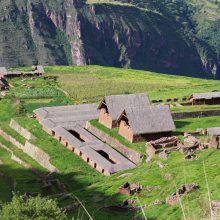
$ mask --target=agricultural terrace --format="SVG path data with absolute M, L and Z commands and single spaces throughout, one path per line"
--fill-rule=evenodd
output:
M 57 79 L 40 77 L 35 79 L 28 78 L 8 80 L 12 87 L 8 94 L 0 100 L 0 127 L 20 142 L 24 142 L 23 138 L 8 126 L 11 118 L 15 119 L 18 123 L 32 132 L 36 139 L 30 142 L 36 145 L 50 155 L 50 161 L 60 172 L 57 176 L 66 186 L 68 193 L 65 197 L 57 197 L 60 205 L 64 206 L 73 202 L 72 197 L 77 196 L 83 203 L 93 219 L 124 219 L 143 218 L 143 212 L 139 211 L 122 213 L 108 210 L 105 206 L 120 204 L 126 199 L 133 199 L 137 205 L 148 205 L 144 211 L 148 219 L 180 219 L 185 214 L 186 218 L 202 219 L 205 212 L 207 217 L 210 212 L 209 208 L 208 193 L 204 171 L 206 172 L 208 182 L 211 193 L 211 200 L 220 200 L 220 176 L 219 172 L 220 166 L 218 162 L 220 155 L 220 151 L 211 149 L 199 152 L 195 161 L 184 161 L 184 155 L 177 152 L 172 153 L 169 160 L 164 161 L 155 156 L 151 163 L 145 163 L 145 155 L 140 165 L 134 169 L 107 177 L 100 174 L 42 130 L 41 125 L 32 116 L 32 111 L 38 107 L 61 105 L 95 101 L 98 102 L 103 95 L 137 92 L 148 92 L 152 99 L 181 98 L 195 92 L 206 92 L 220 89 L 218 81 L 164 75 L 142 71 L 127 70 L 94 66 L 87 67 L 46 67 L 47 76 L 57 76 Z M 37 180 L 38 175 L 47 172 L 31 158 L 0 137 L 0 142 L 12 150 L 14 154 L 32 166 L 39 174 L 34 173 L 11 160 L 8 152 L 0 147 L 0 175 L 0 184 L 1 188 L 0 201 L 9 201 L 11 197 L 11 190 L 17 191 L 21 194 L 41 190 Z M 182 198 L 182 209 L 179 205 L 173 206 L 163 205 L 152 205 L 156 199 L 163 200 L 183 184 L 193 182 L 199 183 L 200 189 Z M 212 117 L 179 120 L 175 122 L 177 127 L 177 132 L 180 137 L 184 131 L 193 131 L 197 128 L 203 128 L 220 125 L 220 116 Z M 132 182 L 137 182 L 146 187 L 138 197 L 121 195 L 118 192 L 118 188 L 127 181 Z M 69 215 L 86 219 L 84 210 L 80 208 Z M 145 153 L 144 144 L 138 146 L 140 153 Z M 163 168 L 158 167 L 158 163 L 163 164 Z

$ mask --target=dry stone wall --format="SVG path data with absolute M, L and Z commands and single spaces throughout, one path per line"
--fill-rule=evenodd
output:
M 96 136 L 97 137 L 104 142 L 108 143 L 111 146 L 122 154 L 131 161 L 136 164 L 138 164 L 139 163 L 141 159 L 141 155 L 137 152 L 129 148 L 122 144 L 117 140 L 113 138 L 107 134 L 93 126 L 88 122 L 87 121 L 86 129 Z
M 26 129 L 24 128 L 20 125 L 13 119 L 11 119 L 10 126 L 10 127 L 20 134 L 21 135 L 28 140 L 35 139 L 35 136 L 30 132 Z
M 212 116 L 216 116 L 220 115 L 220 110 L 207 110 L 205 111 L 199 111 L 183 112 L 178 112 L 172 113 L 172 115 L 174 119 L 175 120 L 179 119 L 194 118 L 207 117 Z
M 36 146 L 32 144 L 28 141 L 26 141 L 25 145 L 23 145 L 11 136 L 5 132 L 1 129 L 0 130 L 0 136 L 1 136 L 5 139 L 10 142 L 18 148 L 22 150 L 23 152 L 27 154 L 40 164 L 42 166 L 48 170 L 48 171 L 53 172 L 59 172 L 56 168 L 56 167 L 51 164 L 50 161 L 50 156 L 41 149 Z
M 11 155 L 11 159 L 13 160 L 22 166 L 28 169 L 32 169 L 32 166 L 29 164 L 25 162 L 15 155 L 14 156 L 14 152 L 10 149 L 4 145 L 0 143 L 0 147 L 4 149 L 10 153 Z

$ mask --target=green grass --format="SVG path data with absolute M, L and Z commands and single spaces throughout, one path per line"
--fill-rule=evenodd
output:
M 198 92 L 209 92 L 215 90 L 220 90 L 220 85 L 218 81 L 176 76 L 135 70 L 108 67 L 94 66 L 78 67 L 74 66 L 64 67 L 45 67 L 46 71 L 51 75 L 58 75 L 58 83 L 61 88 L 67 92 L 73 100 L 81 102 L 98 102 L 104 95 L 118 94 L 135 93 L 139 92 L 148 93 L 151 99 L 183 98 L 185 96 L 189 96 L 193 93 Z
M 113 219 L 117 218 L 124 219 L 131 219 L 139 213 L 126 213 L 125 215 L 120 213 L 99 209 L 105 205 L 118 204 L 128 197 L 117 194 L 118 187 L 127 181 L 138 182 L 145 186 L 161 186 L 160 190 L 154 190 L 151 192 L 143 191 L 139 197 L 141 204 L 152 204 L 155 199 L 160 199 L 165 200 L 166 196 L 175 191 L 175 184 L 178 186 L 185 183 L 195 182 L 200 185 L 200 189 L 196 192 L 189 195 L 183 198 L 183 203 L 187 216 L 194 216 L 196 220 L 202 216 L 202 210 L 208 210 L 207 199 L 207 190 L 205 186 L 205 182 L 202 165 L 202 161 L 205 160 L 208 172 L 208 179 L 212 193 L 212 199 L 218 199 L 220 195 L 218 188 L 220 182 L 217 159 L 220 155 L 220 151 L 212 150 L 207 150 L 198 154 L 198 160 L 194 161 L 185 161 L 180 153 L 173 153 L 168 161 L 160 161 L 166 166 L 162 169 L 157 166 L 158 157 L 155 157 L 151 163 L 147 164 L 143 162 L 136 168 L 122 173 L 132 174 L 122 177 L 121 173 L 108 177 L 103 176 L 97 172 L 75 155 L 66 150 L 64 146 L 60 144 L 49 135 L 42 131 L 41 127 L 36 120 L 24 117 L 20 117 L 15 119 L 32 132 L 38 138 L 34 143 L 40 147 L 50 155 L 52 156 L 51 162 L 62 172 L 60 176 L 61 180 L 64 181 L 68 188 L 68 191 L 79 197 L 84 203 L 89 211 L 95 219 Z M 177 132 L 192 131 L 199 127 L 216 126 L 220 124 L 220 117 L 211 117 L 207 118 L 179 120 L 176 123 L 178 129 Z M 150 205 L 145 211 L 148 218 L 156 218 L 165 219 L 169 216 L 170 219 L 176 219 L 182 216 L 181 210 L 179 206 L 170 207 L 164 204 L 160 206 L 154 206 Z M 93 199 L 98 195 L 102 198 L 100 202 L 94 202 Z M 167 180 L 165 177 L 167 173 L 172 174 L 172 180 Z M 135 197 L 130 197 L 135 200 Z
M 11 155 L 5 150 L 1 148 L 0 149 L 0 159 L 2 163 L 0 166 L 0 172 L 4 174 L 0 179 L 0 184 L 1 188 L 0 199 L 2 201 L 10 201 L 12 195 L 12 191 L 18 192 L 22 194 L 26 192 L 40 192 L 40 183 L 37 176 L 34 173 L 27 169 L 25 169 L 20 165 L 11 159 Z
M 0 127 L 7 130 L 15 139 L 20 139 L 19 135 L 13 132 L 7 127 L 12 117 L 20 124 L 34 134 L 38 138 L 31 141 L 51 156 L 51 163 L 58 168 L 61 172 L 58 176 L 61 181 L 64 182 L 69 193 L 77 196 L 84 204 L 93 218 L 98 220 L 111 219 L 139 219 L 144 218 L 140 212 L 129 212 L 123 213 L 104 209 L 103 206 L 121 204 L 123 200 L 128 198 L 138 201 L 135 196 L 128 197 L 118 193 L 118 187 L 128 181 L 133 182 L 138 182 L 144 186 L 159 186 L 160 188 L 151 191 L 143 190 L 138 197 L 142 205 L 147 203 L 148 207 L 144 211 L 148 219 L 169 219 L 173 220 L 182 218 L 182 212 L 179 205 L 173 206 L 169 206 L 165 204 L 155 206 L 151 204 L 157 199 L 165 200 L 167 196 L 175 191 L 175 185 L 178 187 L 185 183 L 195 182 L 200 185 L 200 189 L 193 193 L 183 197 L 183 206 L 188 219 L 201 219 L 209 216 L 204 216 L 204 212 L 208 213 L 209 209 L 207 195 L 207 191 L 203 169 L 203 161 L 205 161 L 207 176 L 211 192 L 211 200 L 220 200 L 220 176 L 219 172 L 220 166 L 218 162 L 220 157 L 220 150 L 207 150 L 197 153 L 198 159 L 194 161 L 185 161 L 183 155 L 178 152 L 172 153 L 169 160 L 161 160 L 156 155 L 150 163 L 145 163 L 144 160 L 134 169 L 118 173 L 109 177 L 104 176 L 92 168 L 76 155 L 72 153 L 52 137 L 42 130 L 41 126 L 36 119 L 26 116 L 28 115 L 16 113 L 16 100 L 9 94 L 8 98 L 3 98 L 0 102 Z M 55 87 L 64 89 L 69 95 L 67 98 L 63 93 L 62 97 L 21 99 L 28 114 L 37 107 L 81 102 L 98 101 L 104 95 L 132 92 L 144 92 L 148 93 L 152 99 L 180 98 L 189 95 L 193 92 L 202 92 L 216 90 L 220 90 L 219 81 L 205 80 L 192 78 L 163 75 L 141 71 L 127 70 L 94 66 L 87 67 L 46 67 L 46 71 L 51 75 L 59 75 L 58 82 L 53 82 Z M 24 169 L 11 161 L 7 153 L 0 151 L 0 158 L 5 164 L 0 166 L 0 172 L 3 171 L 8 174 L 8 178 L 0 178 L 0 201 L 8 201 L 11 197 L 10 192 L 12 188 L 13 177 L 18 181 L 18 188 L 21 193 L 29 191 L 32 186 L 32 173 Z M 181 138 L 184 131 L 193 131 L 199 128 L 204 128 L 212 126 L 220 126 L 220 115 L 215 117 L 199 118 L 179 120 L 175 121 L 177 128 L 176 134 Z M 110 132 L 110 135 L 120 140 L 125 145 L 142 153 L 146 152 L 145 151 L 144 143 L 133 145 L 127 142 L 117 134 L 117 129 L 107 130 L 97 123 L 97 121 L 90 122 L 105 132 Z M 44 173 L 44 170 L 30 158 L 22 152 L 4 140 L 0 139 L 3 143 L 15 152 L 20 158 L 29 163 L 38 170 Z M 193 106 L 189 107 L 173 107 L 174 111 L 205 109 L 218 109 L 218 106 Z M 28 79 L 25 83 L 36 88 L 48 86 L 48 82 L 41 78 L 33 81 Z M 14 79 L 9 81 L 14 85 L 14 91 L 20 88 L 21 83 L 21 79 Z M 158 160 L 165 165 L 162 170 L 158 165 Z M 33 191 L 38 189 L 38 184 L 34 182 Z M 78 214 L 78 210 L 72 214 L 76 218 Z M 64 199 L 62 203 L 69 203 L 68 199 Z M 170 180 L 166 176 L 171 176 Z
M 171 107 L 171 111 L 175 112 L 179 112 L 194 111 L 199 111 L 214 110 L 218 110 L 220 109 L 220 105 L 198 105 L 194 106 L 173 106 Z

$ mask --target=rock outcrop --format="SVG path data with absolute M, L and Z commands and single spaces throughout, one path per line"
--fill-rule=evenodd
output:
M 69 0 L 62 2 L 55 0 L 35 0 L 31 1 L 17 0 L 19 1 L 6 0 L 4 6 L 0 6 L 0 40 L 0 65 L 10 67 L 35 64 L 40 63 L 44 65 L 78 65 L 93 64 L 142 69 L 166 73 L 195 76 L 209 78 L 220 78 L 219 69 L 219 61 L 216 54 L 207 43 L 189 33 L 185 34 L 186 30 L 182 31 L 182 26 L 181 22 L 173 21 L 173 17 L 163 11 L 157 11 L 158 8 L 153 8 L 149 10 L 142 9 L 139 5 L 132 7 L 126 5 L 100 4 L 89 5 L 82 1 Z

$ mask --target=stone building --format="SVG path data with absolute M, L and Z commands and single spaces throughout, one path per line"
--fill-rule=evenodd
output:
M 51 135 L 72 152 L 80 157 L 87 163 L 101 173 L 105 175 L 111 175 L 117 172 L 122 171 L 129 169 L 134 168 L 136 165 L 128 159 L 122 155 L 110 146 L 103 142 L 91 133 L 85 129 L 86 122 L 94 119 L 98 119 L 99 113 L 97 104 L 84 104 L 82 105 L 75 105 L 52 107 L 47 107 L 38 109 L 34 111 L 36 117 L 42 126 L 44 131 Z
M 170 111 L 169 106 L 150 106 L 146 107 L 134 107 L 126 108 L 122 113 L 119 118 L 117 122 L 119 126 L 119 134 L 131 142 L 148 141 L 158 139 L 162 137 L 168 137 L 172 135 L 172 133 L 176 128 Z
M 141 93 L 139 94 L 117 95 L 107 96 L 104 97 L 101 102 L 98 108 L 100 111 L 99 118 L 99 122 L 108 128 L 113 128 L 117 127 L 117 121 L 122 112 L 125 108 L 132 107 L 136 107 L 140 106 L 144 108 L 150 105 L 149 97 L 145 94 Z
M 193 105 L 211 105 L 220 104 L 220 92 L 211 92 L 209 93 L 196 93 L 192 95 L 191 94 L 190 101 L 192 104 Z

